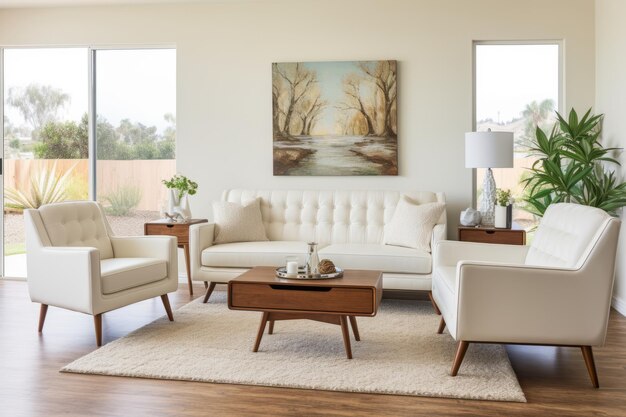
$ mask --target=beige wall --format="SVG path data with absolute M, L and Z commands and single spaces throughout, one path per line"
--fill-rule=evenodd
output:
M 472 40 L 504 40 L 565 39 L 565 105 L 583 109 L 594 104 L 594 4 L 592 0 L 472 0 L 397 0 L 361 1 L 312 0 L 308 1 L 270 1 L 209 4 L 95 7 L 42 9 L 0 10 L 0 46 L 38 45 L 124 45 L 171 44 L 177 47 L 177 68 L 178 170 L 199 181 L 200 191 L 191 204 L 196 216 L 209 216 L 211 200 L 219 198 L 221 190 L 228 187 L 342 189 L 411 189 L 444 191 L 449 201 L 450 236 L 454 236 L 460 210 L 470 205 L 472 193 L 471 170 L 464 168 L 463 134 L 472 128 Z M 394 59 L 399 60 L 399 177 L 272 177 L 271 120 L 271 61 L 355 60 Z
M 605 114 L 603 125 L 603 142 L 605 146 L 626 147 L 626 27 L 623 22 L 626 15 L 626 0 L 596 0 L 596 112 Z M 618 252 L 618 259 L 613 304 L 622 314 L 626 315 L 626 225 L 623 224 Z M 623 167 L 626 162 L 626 155 L 622 153 L 620 160 Z M 623 174 L 622 167 L 622 180 L 626 180 Z

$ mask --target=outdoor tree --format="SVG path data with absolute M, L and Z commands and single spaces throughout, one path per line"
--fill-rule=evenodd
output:
M 64 122 L 49 122 L 44 125 L 40 132 L 40 137 L 41 141 L 35 145 L 34 153 L 37 158 L 44 159 L 84 159 L 88 158 L 89 149 L 88 140 L 88 119 L 86 114 L 82 117 L 80 125 L 72 121 Z
M 8 89 L 6 104 L 19 110 L 25 121 L 33 128 L 33 135 L 35 138 L 46 123 L 57 120 L 58 113 L 70 100 L 70 96 L 61 90 L 48 85 L 43 85 L 32 83 L 24 88 L 16 87 L 12 87 Z
M 526 105 L 522 112 L 522 116 L 524 120 L 524 131 L 516 141 L 516 147 L 520 148 L 525 151 L 532 147 L 535 139 L 536 129 L 538 127 L 543 130 L 547 127 L 555 109 L 555 102 L 551 99 L 545 99 L 540 102 L 534 101 Z

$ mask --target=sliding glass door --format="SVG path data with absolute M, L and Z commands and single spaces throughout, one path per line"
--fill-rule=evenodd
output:
M 166 190 L 161 181 L 170 177 L 176 173 L 175 150 L 176 120 L 176 70 L 175 49 L 126 49 L 122 50 L 93 50 L 93 58 L 95 73 L 96 154 L 96 180 L 97 200 L 103 204 L 113 230 L 116 234 L 125 235 L 143 234 L 143 224 L 148 220 L 156 219 L 166 197 Z
M 143 222 L 158 217 L 166 195 L 161 180 L 175 174 L 176 96 L 175 49 L 128 49 L 120 50 L 77 48 L 0 48 L 0 114 L 3 118 L 2 138 L 4 147 L 0 154 L 4 159 L 0 197 L 3 201 L 0 259 L 0 274 L 9 277 L 27 277 L 23 210 L 58 201 L 96 199 L 104 205 L 115 233 L 121 235 L 143 234 Z
M 3 174 L 4 198 L 4 266 L 5 276 L 16 277 L 26 277 L 26 267 L 23 210 L 55 201 L 87 199 L 89 187 L 88 182 L 88 48 L 24 48 L 20 49 L 4 49 L 3 54 L 3 106 L 4 170 Z

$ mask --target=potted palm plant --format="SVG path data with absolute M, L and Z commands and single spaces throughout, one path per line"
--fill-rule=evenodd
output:
M 590 108 L 580 120 L 576 112 L 573 108 L 566 119 L 556 112 L 557 120 L 549 135 L 537 126 L 535 137 L 531 145 L 530 154 L 538 158 L 529 169 L 529 176 L 522 181 L 526 188 L 525 209 L 541 218 L 550 203 L 569 202 L 597 207 L 613 215 L 617 215 L 620 208 L 626 205 L 626 183 L 618 182 L 612 166 L 621 164 L 610 155 L 619 148 L 605 148 L 599 141 L 601 130 L 601 122 L 603 115 L 593 115 Z

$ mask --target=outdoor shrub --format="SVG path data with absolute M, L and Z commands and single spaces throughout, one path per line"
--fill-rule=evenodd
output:
M 109 204 L 105 208 L 105 210 L 108 214 L 116 216 L 126 216 L 140 203 L 142 196 L 142 192 L 140 188 L 132 185 L 128 185 L 119 187 L 115 190 L 103 197 L 103 201 Z
M 30 180 L 30 190 L 26 192 L 10 187 L 5 188 L 5 207 L 21 210 L 29 208 L 38 208 L 45 204 L 60 202 L 67 199 L 67 184 L 71 173 L 75 165 L 62 174 L 57 174 L 57 164 L 56 161 L 51 165 L 45 164 L 31 175 Z

